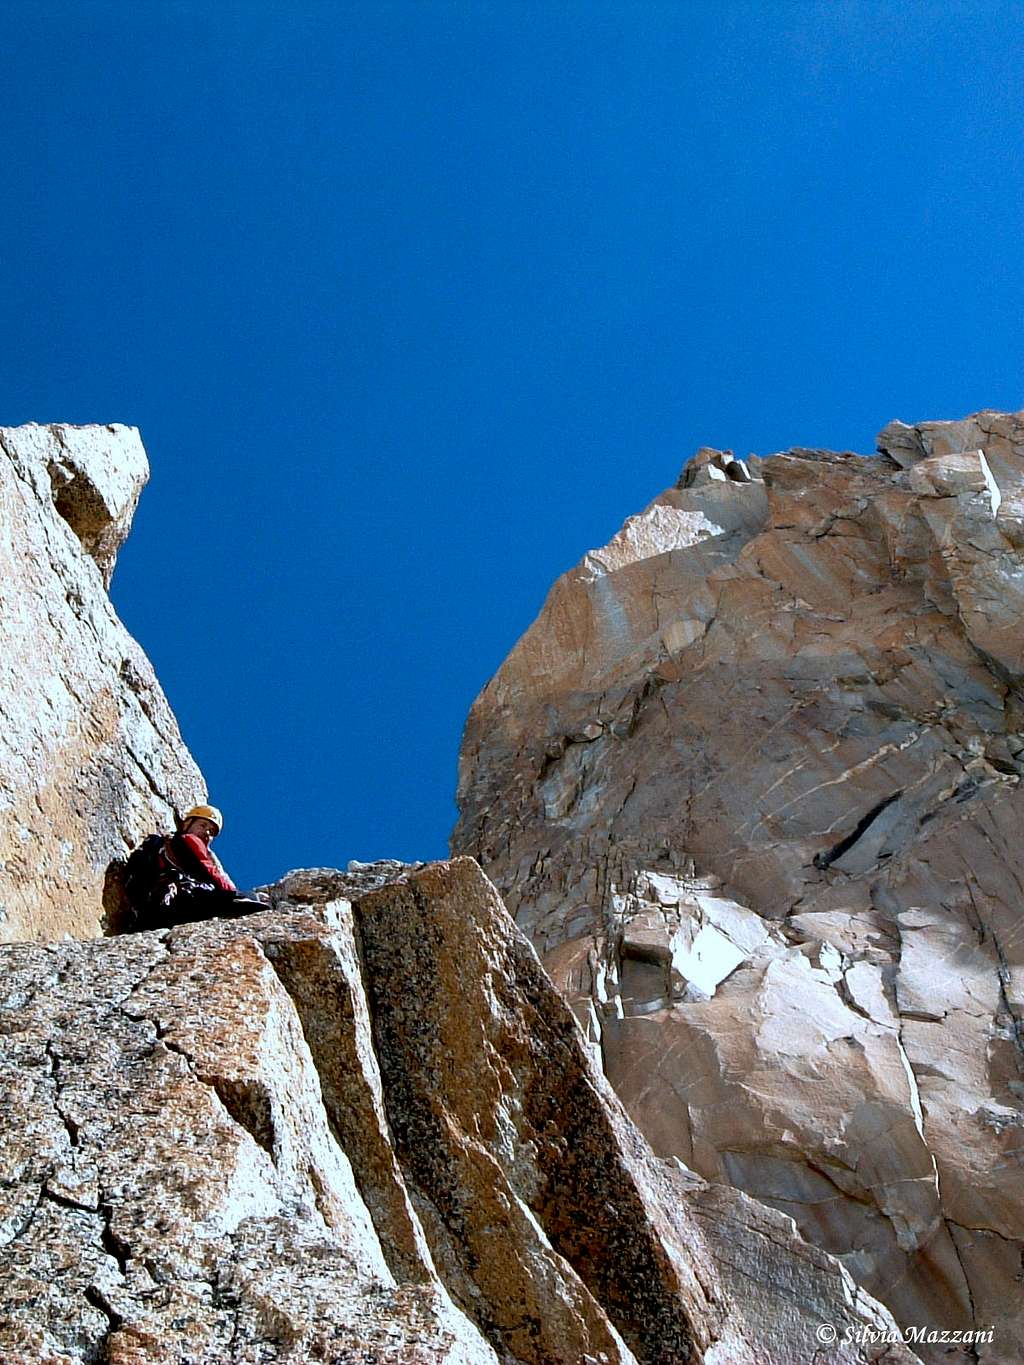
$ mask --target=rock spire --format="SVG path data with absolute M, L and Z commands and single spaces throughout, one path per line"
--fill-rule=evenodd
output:
M 102 923 L 102 891 L 106 867 L 152 828 L 170 827 L 172 806 L 186 807 L 203 794 L 203 782 L 146 656 L 118 620 L 105 590 L 150 468 L 137 429 L 128 426 L 31 425 L 0 429 L 0 895 L 0 942 L 99 934 Z

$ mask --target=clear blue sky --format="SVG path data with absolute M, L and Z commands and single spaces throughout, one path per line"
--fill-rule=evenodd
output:
M 667 484 L 700 443 L 765 454 L 793 443 L 869 450 L 882 423 L 1022 406 L 1022 91 L 1024 8 L 1020 3 L 554 3 L 379 3 L 3 0 L 0 421 L 122 422 L 140 426 L 154 470 L 112 586 L 117 609 L 147 650 L 228 823 L 218 849 L 238 880 L 251 885 L 302 865 L 443 855 L 452 822 L 457 746 L 469 703 L 536 613 L 552 580 Z

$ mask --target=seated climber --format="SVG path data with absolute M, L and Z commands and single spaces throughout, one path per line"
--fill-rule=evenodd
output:
M 130 905 L 126 932 L 165 928 L 215 917 L 236 917 L 267 908 L 264 902 L 239 892 L 210 847 L 210 843 L 222 829 L 223 821 L 220 810 L 208 805 L 196 805 L 187 812 L 174 835 L 151 834 L 130 857 L 125 869 L 123 887 Z

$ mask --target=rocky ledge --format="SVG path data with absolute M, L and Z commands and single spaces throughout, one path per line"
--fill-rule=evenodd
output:
M 912 1361 L 909 1350 L 877 1343 L 896 1327 L 836 1260 L 800 1240 L 790 1219 L 654 1156 L 591 1061 L 574 1019 L 474 862 L 461 859 L 412 871 L 360 869 L 356 877 L 322 871 L 293 875 L 271 890 L 275 907 L 253 917 L 122 938 L 0 948 L 1 1123 L 0 1234 L 4 1291 L 0 1359 L 49 1365 L 178 1365 L 256 1362 L 476 1363 L 775 1362 L 814 1360 L 820 1324 L 834 1324 L 841 1340 L 828 1359 Z M 873 1334 L 874 1345 L 843 1344 L 858 1331 Z

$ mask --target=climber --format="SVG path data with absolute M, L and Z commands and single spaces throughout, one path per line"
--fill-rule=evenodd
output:
M 131 908 L 128 931 L 139 931 L 166 927 L 216 917 L 236 917 L 267 908 L 263 901 L 239 892 L 210 847 L 211 840 L 222 831 L 223 821 L 220 811 L 212 806 L 200 804 L 191 808 L 178 824 L 177 832 L 172 836 L 151 834 L 128 859 L 123 878 L 123 886 Z

